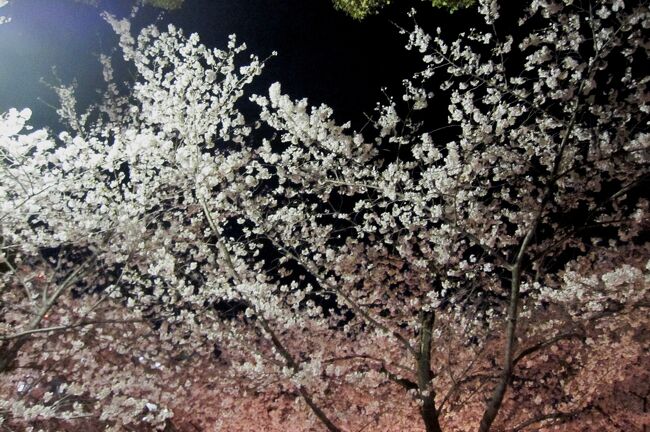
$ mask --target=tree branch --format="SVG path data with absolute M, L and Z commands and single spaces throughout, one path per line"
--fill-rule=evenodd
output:
M 390 329 L 374 318 L 339 288 L 327 282 L 326 280 L 314 266 L 306 262 L 298 257 L 274 239 L 269 236 L 269 240 L 277 247 L 285 253 L 288 257 L 292 259 L 315 277 L 321 285 L 336 293 L 352 310 L 362 316 L 369 324 L 377 329 L 382 330 L 384 333 L 392 335 L 401 342 L 404 347 L 413 355 L 417 357 L 417 352 L 406 338 L 398 332 Z
M 102 324 L 127 324 L 132 323 L 145 322 L 145 320 L 139 319 L 135 319 L 131 320 L 107 320 L 83 321 L 73 324 L 38 328 L 24 331 L 8 336 L 0 336 L 0 341 L 7 341 L 37 334 L 42 333 L 64 331 L 68 331 L 80 327 Z
M 269 336 L 275 348 L 285 360 L 288 367 L 292 369 L 295 374 L 299 371 L 299 364 L 282 343 L 265 318 L 256 309 L 249 301 L 245 300 L 245 304 L 253 310 L 263 329 Z M 305 402 L 318 418 L 330 432 L 341 432 L 341 430 L 334 424 L 320 407 L 315 402 L 312 396 L 304 386 L 299 385 L 298 390 Z M 220 239 L 217 239 L 217 246 L 221 254 L 223 255 L 232 277 L 236 282 L 241 283 L 241 279 L 235 268 L 231 257 L 225 245 Z M 215 235 L 217 235 L 218 230 L 205 201 L 201 200 L 201 205 L 209 225 Z
M 511 432 L 519 432 L 531 425 L 548 420 L 555 420 L 557 419 L 565 421 L 573 418 L 581 413 L 585 411 L 585 409 L 582 409 L 571 412 L 565 413 L 559 412 L 537 416 L 523 422 L 513 428 Z
M 506 335 L 506 341 L 504 349 L 504 361 L 500 380 L 493 391 L 479 425 L 479 432 L 488 432 L 497 415 L 502 403 L 513 369 L 513 354 L 516 340 L 515 336 L 517 324 L 520 295 L 520 288 L 523 264 L 526 252 L 533 240 L 547 203 L 551 198 L 553 191 L 552 186 L 560 169 L 564 153 L 577 118 L 580 102 L 576 100 L 571 119 L 566 129 L 555 158 L 553 167 L 546 190 L 530 227 L 521 243 L 511 271 L 511 290 L 507 316 Z M 580 94 L 583 84 L 582 82 L 577 94 Z

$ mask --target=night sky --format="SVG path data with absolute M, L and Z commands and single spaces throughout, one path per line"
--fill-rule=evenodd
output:
M 135 27 L 156 23 L 163 28 L 168 21 L 189 32 L 197 32 L 208 47 L 224 47 L 229 34 L 236 33 L 239 41 L 248 44 L 249 52 L 264 58 L 274 50 L 280 54 L 268 62 L 264 73 L 251 87 L 251 92 L 265 93 L 271 82 L 280 81 L 285 92 L 296 98 L 308 97 L 312 104 L 326 103 L 335 109 L 337 121 L 350 121 L 358 128 L 365 122 L 364 112 L 371 112 L 376 102 L 383 99 L 380 87 L 388 87 L 390 93 L 397 94 L 401 81 L 418 68 L 418 58 L 403 48 L 405 37 L 398 34 L 397 24 L 410 28 L 412 21 L 405 14 L 412 5 L 421 10 L 418 21 L 434 27 L 438 25 L 450 30 L 467 20 L 471 12 L 461 12 L 451 16 L 418 1 L 410 2 L 402 0 L 379 15 L 358 22 L 335 10 L 329 0 L 187 0 L 182 9 L 169 12 L 147 6 L 140 10 L 134 22 Z M 56 83 L 51 67 L 56 67 L 58 77 L 65 83 L 77 79 L 79 99 L 82 105 L 91 102 L 101 84 L 101 72 L 97 59 L 97 53 L 111 51 L 116 45 L 116 38 L 109 27 L 99 16 L 101 10 L 107 10 L 121 17 L 128 15 L 133 0 L 101 0 L 98 8 L 67 0 L 13 0 L 1 12 L 12 18 L 12 22 L 0 27 L 0 112 L 12 107 L 31 107 L 34 112 L 32 124 L 57 126 L 53 109 L 44 102 L 56 104 L 56 97 L 40 80 Z

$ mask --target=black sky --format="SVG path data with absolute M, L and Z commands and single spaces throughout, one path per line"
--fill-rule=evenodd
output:
M 404 50 L 405 37 L 398 34 L 396 23 L 409 27 L 411 20 L 404 15 L 412 4 L 423 10 L 418 19 L 434 26 L 454 27 L 465 19 L 466 12 L 453 16 L 416 1 L 400 1 L 380 15 L 358 22 L 333 9 L 330 0 L 187 0 L 179 11 L 164 12 L 150 7 L 143 8 L 137 15 L 136 26 L 155 22 L 162 27 L 171 22 L 188 32 L 197 32 L 205 44 L 211 47 L 224 47 L 229 34 L 236 33 L 238 40 L 247 44 L 250 52 L 264 58 L 275 50 L 280 54 L 268 62 L 264 74 L 253 86 L 252 91 L 265 93 L 271 82 L 280 81 L 285 92 L 296 98 L 308 97 L 312 104 L 326 103 L 334 108 L 339 121 L 351 120 L 357 128 L 363 124 L 363 112 L 371 111 L 376 101 L 382 99 L 381 86 L 398 91 L 401 80 L 408 77 L 418 66 L 418 59 Z M 53 83 L 52 66 L 56 67 L 58 76 L 65 82 L 77 79 L 80 99 L 85 103 L 90 102 L 101 83 L 101 73 L 96 58 L 97 53 L 110 51 L 117 43 L 109 27 L 98 15 L 105 8 L 121 17 L 127 15 L 132 0 L 101 0 L 99 9 L 69 0 L 14 0 L 1 11 L 14 19 L 11 23 L 0 27 L 0 110 L 28 106 L 33 108 L 35 125 L 52 124 L 54 117 L 51 109 L 37 99 L 55 103 L 54 94 L 38 81 L 42 77 Z

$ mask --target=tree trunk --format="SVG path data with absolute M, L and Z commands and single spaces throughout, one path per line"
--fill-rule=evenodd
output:
M 435 404 L 435 393 L 431 385 L 432 375 L 431 364 L 432 329 L 435 319 L 435 312 L 422 312 L 420 322 L 421 326 L 420 333 L 420 341 L 417 362 L 417 370 L 418 388 L 422 402 L 421 415 L 427 432 L 441 432 L 437 410 Z
M 421 409 L 421 415 L 423 419 L 425 426 L 426 432 L 442 432 L 439 422 L 438 418 L 438 414 L 436 409 L 433 395 L 423 398 L 423 405 Z
M 507 316 L 506 335 L 503 368 L 498 382 L 488 403 L 479 425 L 479 432 L 488 432 L 499 411 L 514 368 L 514 352 L 516 340 L 515 336 L 517 324 L 520 294 L 521 272 L 521 265 L 523 253 L 534 231 L 534 227 L 529 232 L 524 241 L 517 262 L 513 267 L 512 271 L 512 275 L 510 299 Z

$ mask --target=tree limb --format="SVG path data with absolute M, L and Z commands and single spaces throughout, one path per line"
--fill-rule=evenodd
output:
M 513 428 L 511 432 L 519 432 L 531 425 L 548 420 L 555 420 L 557 419 L 565 421 L 573 418 L 581 413 L 585 411 L 585 409 L 580 409 L 582 410 L 578 410 L 566 413 L 562 412 L 558 412 L 554 413 L 541 415 L 536 417 L 534 417 L 521 423 L 514 428 Z

